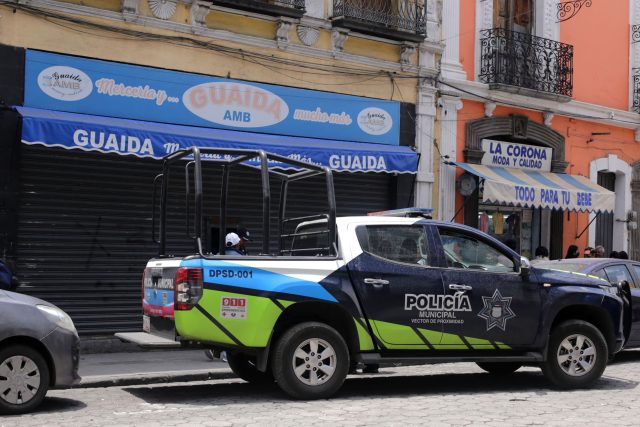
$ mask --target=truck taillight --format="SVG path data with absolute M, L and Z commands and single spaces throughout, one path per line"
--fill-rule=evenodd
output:
M 203 270 L 200 268 L 179 268 L 176 273 L 174 292 L 174 310 L 191 310 L 200 299 L 203 292 Z

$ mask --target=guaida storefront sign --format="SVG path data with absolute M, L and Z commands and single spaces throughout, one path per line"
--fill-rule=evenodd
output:
M 394 145 L 399 145 L 400 106 L 398 102 L 236 80 L 141 66 L 27 50 L 25 76 L 25 106 L 44 109 L 175 124 L 272 134 Z

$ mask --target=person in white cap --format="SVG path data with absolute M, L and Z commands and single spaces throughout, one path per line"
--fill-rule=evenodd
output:
M 225 255 L 235 255 L 242 256 L 246 254 L 244 247 L 244 239 L 241 239 L 236 233 L 232 232 L 226 235 L 225 242 L 226 247 L 225 248 Z

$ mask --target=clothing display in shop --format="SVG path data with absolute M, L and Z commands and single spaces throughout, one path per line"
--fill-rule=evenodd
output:
M 498 211 L 493 214 L 493 216 L 494 234 L 499 235 L 503 234 L 504 230 L 504 219 L 503 214 L 502 214 Z
M 480 214 L 479 219 L 479 230 L 485 233 L 488 233 L 489 229 L 489 215 L 485 212 L 484 212 Z

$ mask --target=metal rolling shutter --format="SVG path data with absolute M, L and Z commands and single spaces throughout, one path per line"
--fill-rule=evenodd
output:
M 71 315 L 80 333 L 85 335 L 141 330 L 140 280 L 146 262 L 158 252 L 151 240 L 151 198 L 153 177 L 160 171 L 160 162 L 146 159 L 22 145 L 20 175 L 20 201 L 18 212 L 17 274 L 22 284 L 20 291 L 46 300 L 57 305 Z M 391 208 L 390 188 L 395 178 L 386 174 L 343 174 L 335 174 L 335 181 L 338 215 L 353 215 Z M 259 179 L 250 172 L 238 171 L 233 173 L 229 196 L 228 224 L 241 223 L 254 232 L 255 238 L 248 248 L 259 247 L 261 223 L 261 204 Z M 182 189 L 182 173 L 173 173 L 175 193 L 170 193 L 171 204 L 168 219 L 168 235 L 174 244 L 167 247 L 175 253 L 192 252 L 192 244 L 185 236 L 183 215 L 184 198 L 176 192 Z M 292 214 L 309 214 L 325 207 L 325 199 L 307 186 L 292 189 Z M 218 174 L 206 175 L 205 214 L 208 222 L 214 226 L 217 219 Z M 272 185 L 273 214 L 277 217 L 278 185 Z M 272 223 L 272 233 L 276 233 L 277 227 Z
M 155 246 L 151 242 L 149 229 L 151 182 L 158 169 L 158 162 L 117 156 L 27 146 L 23 146 L 20 170 L 20 200 L 18 213 L 17 274 L 22 284 L 20 291 L 46 300 L 57 305 L 71 315 L 80 333 L 93 334 L 140 329 L 141 298 L 140 283 L 142 272 L 147 260 L 155 253 Z

